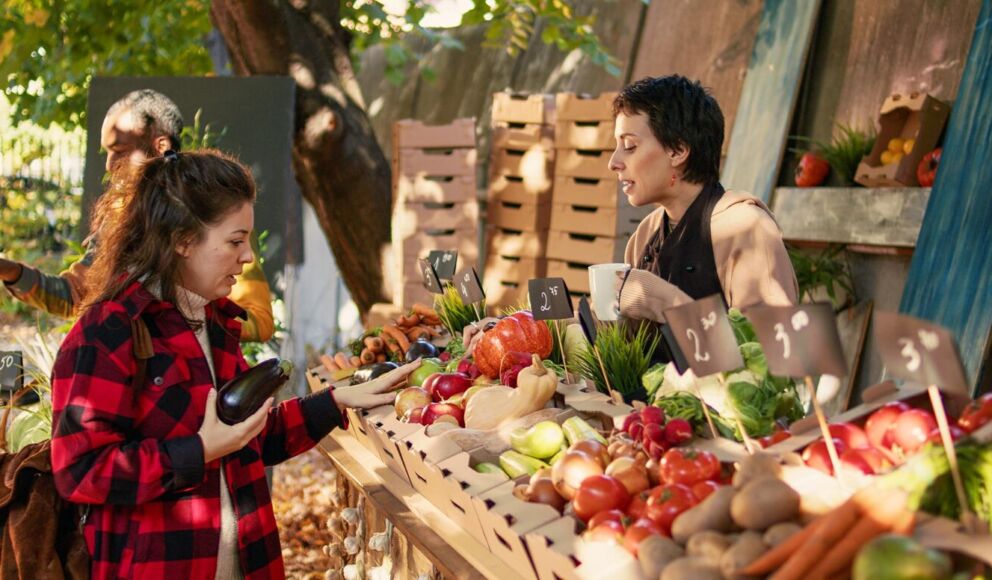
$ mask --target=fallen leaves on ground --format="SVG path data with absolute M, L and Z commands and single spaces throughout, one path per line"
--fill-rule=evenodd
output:
M 278 525 L 287 577 L 311 580 L 323 579 L 330 565 L 331 560 L 322 549 L 334 541 L 331 532 L 326 528 L 325 523 L 334 510 L 332 496 L 335 490 L 335 470 L 328 460 L 316 450 L 311 450 L 276 467 L 273 476 L 272 498 L 275 515 Z

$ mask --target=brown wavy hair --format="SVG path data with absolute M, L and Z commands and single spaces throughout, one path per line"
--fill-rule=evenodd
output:
M 167 152 L 165 156 L 152 159 L 137 167 L 123 166 L 112 175 L 109 190 L 100 198 L 92 219 L 92 228 L 98 239 L 94 264 L 87 276 L 88 283 L 84 308 L 113 298 L 138 279 L 147 285 L 160 288 L 162 300 L 175 304 L 180 262 L 176 249 L 180 244 L 201 241 L 208 226 L 218 223 L 245 203 L 254 203 L 256 186 L 249 170 L 234 158 L 219 151 L 208 149 L 184 153 Z

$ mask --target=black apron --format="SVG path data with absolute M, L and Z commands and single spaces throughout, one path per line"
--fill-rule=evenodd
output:
M 674 285 L 695 300 L 723 292 L 715 261 L 711 235 L 711 221 L 714 208 L 726 190 L 718 183 L 712 183 L 705 186 L 673 230 L 669 234 L 669 219 L 666 212 L 662 225 L 652 236 L 646 246 L 639 268 L 650 272 Z M 673 358 L 663 339 L 653 357 L 653 362 L 670 362 Z M 660 334 L 660 323 L 654 328 Z

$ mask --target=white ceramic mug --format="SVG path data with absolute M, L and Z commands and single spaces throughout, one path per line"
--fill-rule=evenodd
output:
M 602 321 L 616 321 L 619 317 L 619 305 L 617 287 L 617 281 L 620 274 L 625 272 L 631 268 L 630 264 L 620 263 L 608 263 L 588 266 L 590 284 L 591 300 L 591 306 L 598 319 Z

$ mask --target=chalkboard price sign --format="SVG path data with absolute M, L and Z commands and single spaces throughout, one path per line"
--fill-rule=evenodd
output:
M 876 341 L 887 372 L 898 378 L 914 381 L 926 386 L 935 385 L 940 389 L 952 393 L 969 395 L 970 388 L 953 334 L 945 328 L 913 317 L 878 311 L 875 316 L 874 325 Z
M 684 354 L 691 369 L 699 377 L 735 370 L 745 366 L 734 333 L 726 314 L 726 306 L 722 295 L 716 294 L 683 305 L 665 310 L 664 316 L 680 349 Z
M 15 391 L 20 390 L 23 386 L 24 377 L 23 366 L 23 356 L 21 351 L 0 351 L 0 388 L 7 390 Z
M 747 309 L 744 313 L 753 325 L 764 351 L 770 372 L 777 376 L 800 377 L 821 375 L 825 374 L 840 377 L 847 376 L 847 366 L 837 329 L 832 306 L 826 303 L 815 303 L 796 306 L 757 306 Z
M 423 259 L 418 259 L 419 268 L 422 273 L 424 287 L 429 291 L 436 294 L 443 294 L 443 289 L 440 280 L 433 266 L 429 260 Z
M 452 280 L 456 270 L 457 260 L 457 251 L 434 250 L 429 252 L 427 260 L 432 264 L 437 277 L 441 280 Z
M 479 278 L 474 268 L 470 267 L 457 274 L 453 282 L 455 284 L 459 294 L 465 304 L 473 304 L 482 301 L 485 297 Z
M 529 280 L 528 285 L 529 296 L 532 313 L 536 320 L 559 320 L 572 318 L 574 314 L 571 301 L 567 287 L 563 278 L 541 278 Z

